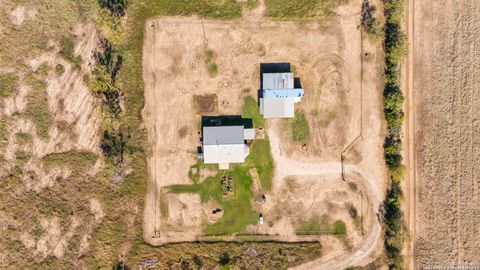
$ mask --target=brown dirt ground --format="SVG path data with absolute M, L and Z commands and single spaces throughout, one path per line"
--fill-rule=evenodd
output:
M 281 131 L 286 122 L 272 121 L 267 123 L 267 133 L 270 139 L 276 168 L 273 189 L 265 204 L 254 202 L 254 206 L 266 213 L 266 224 L 270 218 L 275 219 L 273 226 L 249 226 L 249 232 L 279 234 L 271 240 L 298 241 L 294 228 L 303 220 L 326 213 L 347 223 L 351 251 L 341 243 L 332 244 L 331 252 L 321 259 L 304 266 L 331 269 L 342 269 L 349 266 L 367 263 L 378 251 L 381 244 L 381 230 L 375 215 L 383 193 L 385 170 L 382 157 L 383 125 L 382 97 L 377 72 L 382 67 L 376 64 L 382 59 L 378 45 L 362 39 L 357 26 L 361 1 L 352 1 L 349 5 L 337 9 L 339 16 L 329 22 L 301 24 L 290 22 L 273 22 L 258 16 L 252 16 L 229 22 L 201 19 L 197 17 L 162 17 L 149 20 L 145 26 L 143 58 L 146 105 L 143 112 L 147 130 L 151 154 L 148 159 L 149 179 L 144 216 L 144 239 L 153 246 L 169 242 L 197 240 L 201 231 L 185 234 L 186 229 L 165 230 L 159 213 L 160 189 L 169 185 L 191 183 L 187 176 L 191 165 L 195 164 L 195 150 L 198 145 L 199 110 L 194 97 L 217 93 L 219 114 L 240 114 L 245 93 L 244 89 L 258 89 L 259 62 L 291 62 L 301 80 L 307 96 L 298 107 L 306 112 L 311 134 L 307 152 L 301 149 L 301 144 L 290 142 L 288 131 Z M 362 139 L 347 157 L 346 176 L 360 187 L 356 193 L 342 180 L 340 157 L 343 150 L 362 132 Z M 352 224 L 347 205 L 353 205 L 365 215 L 365 238 Z M 217 76 L 210 76 L 205 65 L 205 50 L 213 50 L 218 70 Z M 373 59 L 365 64 L 362 75 L 362 52 L 368 51 Z M 294 179 L 302 188 L 289 188 L 286 179 Z M 286 205 L 283 190 L 289 193 L 292 200 Z M 306 210 L 303 215 L 295 217 L 287 216 L 302 210 Z M 185 127 L 189 132 L 184 136 L 177 136 Z M 362 109 L 362 99 L 369 101 Z M 330 237 L 320 237 L 329 242 Z M 370 90 L 362 93 L 362 87 Z M 319 237 L 310 237 L 314 241 Z
M 435 266 L 441 268 L 475 264 L 477 268 L 480 261 L 480 229 L 479 225 L 480 209 L 480 179 L 476 170 L 480 165 L 480 99 L 479 95 L 480 81 L 478 75 L 480 56 L 478 45 L 480 37 L 480 1 L 433 0 L 431 1 L 414 1 L 413 12 L 413 69 L 412 74 L 417 74 L 413 78 L 415 121 L 415 159 L 413 164 L 416 192 L 410 200 L 416 200 L 414 218 L 415 269 L 423 269 Z

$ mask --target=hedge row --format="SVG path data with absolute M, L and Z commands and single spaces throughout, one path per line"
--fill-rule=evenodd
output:
M 406 39 L 400 24 L 405 4 L 405 0 L 384 0 L 384 13 L 385 17 L 384 36 L 385 66 L 384 109 L 387 125 L 387 135 L 384 142 L 384 153 L 387 166 L 390 174 L 391 184 L 387 192 L 383 207 L 383 217 L 385 225 L 385 247 L 388 260 L 388 265 L 389 269 L 406 269 L 402 250 L 404 245 L 406 230 L 401 209 L 401 205 L 402 191 L 400 186 L 400 182 L 403 178 L 404 174 L 404 167 L 402 164 L 402 132 L 401 127 L 404 120 L 404 114 L 403 107 L 404 97 L 399 85 L 400 67 L 400 60 L 406 53 Z

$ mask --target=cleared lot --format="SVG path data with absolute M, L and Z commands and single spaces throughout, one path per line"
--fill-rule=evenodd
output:
M 171 242 L 209 240 L 205 235 L 222 235 L 222 240 L 233 240 L 223 234 L 247 234 L 257 240 L 313 241 L 328 237 L 332 246 L 325 254 L 327 260 L 351 251 L 361 250 L 360 255 L 352 259 L 355 263 L 372 254 L 377 244 L 381 243 L 379 227 L 375 217 L 382 193 L 384 174 L 382 156 L 382 99 L 375 68 L 377 48 L 364 41 L 369 53 L 369 60 L 364 64 L 370 71 L 364 72 L 362 85 L 362 39 L 357 27 L 359 2 L 338 9 L 339 17 L 331 22 L 302 24 L 249 19 L 227 22 L 205 20 L 195 17 L 174 17 L 153 19 L 147 23 L 144 44 L 144 75 L 146 102 L 144 114 L 150 145 L 149 169 L 150 173 L 144 220 L 144 238 L 153 245 Z M 242 180 L 239 187 L 254 192 L 240 206 L 239 210 L 229 221 L 227 212 L 218 218 L 211 215 L 211 208 L 219 206 L 215 186 L 208 186 L 220 174 L 208 166 L 196 165 L 196 148 L 199 144 L 200 115 L 239 114 L 243 111 L 254 118 L 254 125 L 264 126 L 269 140 L 257 140 L 252 147 L 266 147 L 259 153 L 267 155 L 259 161 L 254 159 L 259 156 L 252 149 L 251 160 L 231 171 L 234 178 Z M 300 77 L 307 98 L 296 108 L 306 119 L 264 122 L 255 115 L 256 108 L 247 101 L 255 96 L 259 85 L 259 64 L 265 62 L 291 62 L 296 76 Z M 363 139 L 346 156 L 347 165 L 343 168 L 348 181 L 342 181 L 341 153 L 361 132 L 362 117 L 364 125 L 369 126 L 363 133 Z M 260 170 L 259 162 L 271 163 L 273 157 L 275 167 L 274 178 Z M 305 128 L 305 120 L 309 135 L 295 140 L 293 127 Z M 342 231 L 342 226 L 334 220 L 344 221 L 347 235 L 343 238 L 322 235 Z M 256 189 L 267 191 L 267 200 L 264 204 L 256 200 Z M 361 87 L 371 89 L 362 97 L 369 100 L 369 107 L 361 108 Z M 265 225 L 257 225 L 257 212 L 265 215 Z M 350 212 L 353 206 L 364 221 L 355 220 Z M 236 214 L 244 221 L 241 226 L 234 220 Z M 332 226 L 317 227 L 328 219 Z M 270 146 L 272 157 L 268 157 Z M 228 231 L 237 226 L 238 230 Z M 223 203 L 224 210 L 229 206 Z

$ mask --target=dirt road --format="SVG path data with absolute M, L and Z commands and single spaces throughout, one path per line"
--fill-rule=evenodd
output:
M 365 221 L 366 227 L 366 237 L 351 251 L 338 252 L 328 256 L 324 256 L 317 260 L 299 266 L 292 269 L 344 269 L 350 266 L 359 265 L 370 262 L 375 252 L 381 246 L 381 227 L 377 219 L 377 215 L 378 207 L 381 203 L 382 193 L 378 184 L 378 181 L 368 176 L 362 169 L 355 165 L 345 165 L 345 174 L 356 174 L 360 176 L 361 181 L 356 182 L 366 193 L 368 198 L 370 199 L 368 209 L 370 214 L 364 216 L 370 219 Z M 337 178 L 324 178 L 328 181 L 338 182 L 341 179 L 342 169 L 341 161 L 312 162 L 301 162 L 290 158 L 283 154 L 281 148 L 280 140 L 278 136 L 280 123 L 272 123 L 268 131 L 272 152 L 276 166 L 275 167 L 275 185 L 279 185 L 282 180 L 291 175 L 337 175 Z
M 413 88 L 411 92 L 415 101 L 415 153 L 410 153 L 409 157 L 416 157 L 416 189 L 408 191 L 409 196 L 416 199 L 416 213 L 409 221 L 409 227 L 413 226 L 415 249 L 415 270 L 434 266 L 440 268 L 471 265 L 480 263 L 480 229 L 478 222 L 480 215 L 480 178 L 476 170 L 480 165 L 480 80 L 478 74 L 480 63 L 479 41 L 480 37 L 480 2 L 467 0 L 428 0 L 424 1 L 413 1 L 413 19 L 413 48 L 411 59 L 413 66 Z M 410 176 L 415 176 L 415 172 L 410 171 Z
M 404 127 L 405 131 L 405 151 L 403 155 L 405 158 L 405 162 L 408 172 L 405 183 L 402 187 L 406 195 L 404 210 L 406 219 L 406 224 L 411 237 L 406 248 L 407 259 L 409 269 L 415 269 L 415 259 L 414 255 L 415 245 L 415 234 L 416 228 L 415 224 L 416 214 L 416 167 L 415 144 L 415 101 L 413 83 L 414 75 L 413 57 L 414 59 L 414 48 L 413 44 L 414 40 L 414 35 L 413 31 L 414 27 L 415 19 L 414 1 L 409 1 L 407 6 L 405 26 L 408 38 L 408 56 L 405 60 L 405 69 L 402 75 L 402 79 L 401 83 L 406 97 L 405 107 L 406 117 L 407 120 Z

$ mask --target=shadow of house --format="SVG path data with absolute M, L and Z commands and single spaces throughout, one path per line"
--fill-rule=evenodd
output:
M 241 115 L 224 115 L 220 116 L 202 116 L 201 122 L 202 128 L 203 131 L 203 127 L 224 126 L 242 126 L 247 129 L 249 129 L 253 128 L 253 120 L 250 118 L 244 118 L 243 119 Z

